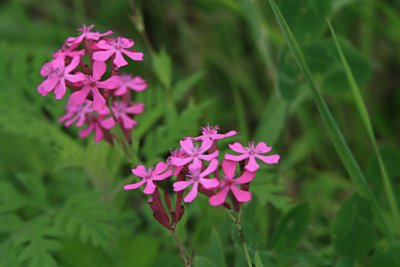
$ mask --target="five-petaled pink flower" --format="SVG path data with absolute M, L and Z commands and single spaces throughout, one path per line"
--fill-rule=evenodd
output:
M 145 188 L 143 192 L 150 195 L 153 194 L 156 188 L 154 181 L 158 181 L 166 179 L 172 175 L 172 170 L 168 169 L 169 165 L 163 162 L 159 162 L 156 166 L 155 169 L 151 168 L 151 167 L 147 169 L 142 165 L 137 166 L 135 169 L 132 169 L 132 173 L 136 176 L 142 178 L 142 180 L 138 182 L 133 184 L 129 184 L 124 186 L 124 190 L 131 190 L 136 189 L 146 183 Z
M 133 115 L 137 115 L 142 113 L 144 110 L 144 104 L 142 103 L 137 103 L 130 106 L 126 102 L 122 101 L 114 101 L 112 105 L 112 108 L 115 116 L 119 123 L 126 129 L 131 129 L 138 124 L 137 123 L 137 122 L 129 116 L 129 114 Z
M 190 191 L 184 199 L 184 202 L 191 202 L 197 197 L 199 184 L 201 184 L 205 189 L 209 189 L 217 187 L 219 183 L 218 179 L 214 178 L 211 179 L 207 177 L 218 168 L 218 159 L 213 159 L 205 170 L 201 172 L 202 169 L 194 168 L 192 164 L 189 168 L 190 172 L 187 176 L 190 179 L 186 181 L 181 181 L 175 182 L 173 186 L 175 191 L 181 191 L 188 187 L 188 186 L 193 185 Z
M 268 164 L 277 164 L 280 158 L 280 156 L 276 154 L 268 156 L 260 155 L 267 153 L 273 148 L 268 146 L 263 142 L 261 142 L 256 145 L 252 142 L 249 143 L 248 147 L 243 147 L 240 143 L 236 142 L 234 144 L 230 144 L 229 147 L 234 151 L 242 155 L 237 155 L 225 154 L 225 159 L 233 161 L 240 161 L 248 159 L 245 169 L 251 172 L 253 172 L 259 169 L 259 165 L 256 161 L 256 157 L 257 158 Z
M 203 140 L 208 138 L 212 140 L 219 140 L 230 137 L 234 136 L 238 133 L 235 131 L 230 131 L 227 133 L 223 134 L 219 134 L 218 132 L 219 128 L 218 126 L 213 126 L 207 125 L 204 127 L 202 127 L 202 135 L 197 137 L 192 138 L 192 140 L 199 141 L 199 140 Z
M 102 140 L 104 136 L 104 130 L 108 130 L 114 127 L 115 123 L 114 119 L 112 117 L 106 118 L 105 119 L 105 115 L 101 115 L 97 116 L 89 116 L 86 120 L 87 125 L 88 123 L 88 127 L 80 131 L 79 136 L 82 138 L 87 137 L 90 133 L 94 131 L 95 135 L 94 139 L 96 143 Z
M 138 61 L 143 61 L 143 52 L 138 52 L 127 50 L 126 49 L 130 48 L 134 45 L 134 41 L 130 39 L 121 37 L 117 37 L 99 41 L 96 46 L 104 51 L 97 51 L 93 53 L 93 60 L 103 61 L 103 62 L 109 59 L 112 55 L 116 55 L 113 61 L 117 68 L 127 65 L 128 63 L 124 58 L 122 54 L 124 54 L 129 57 L 133 60 Z
M 93 106 L 92 101 L 88 100 L 87 99 L 84 103 L 77 105 L 73 102 L 69 100 L 66 106 L 67 113 L 58 120 L 61 124 L 63 121 L 65 126 L 68 127 L 75 123 L 77 127 L 81 127 L 85 123 L 87 116 L 93 112 Z
M 236 167 L 237 163 L 233 161 L 223 160 L 222 165 L 223 171 L 225 175 L 223 180 L 220 181 L 219 187 L 220 191 L 214 195 L 210 197 L 209 201 L 210 205 L 214 206 L 218 206 L 224 203 L 229 192 L 231 191 L 236 200 L 241 203 L 250 201 L 252 196 L 250 192 L 241 189 L 236 186 L 239 185 L 248 183 L 254 179 L 255 174 L 254 172 L 250 172 L 246 170 L 238 179 L 234 179 L 236 171 Z
M 212 147 L 213 141 L 209 139 L 203 140 L 200 146 L 193 144 L 193 140 L 190 139 L 180 140 L 180 144 L 184 153 L 186 157 L 171 157 L 171 164 L 178 166 L 182 166 L 191 162 L 194 169 L 198 169 L 202 167 L 202 161 L 200 160 L 210 161 L 215 158 L 219 156 L 219 151 L 217 150 L 210 154 L 203 154 Z
M 82 104 L 91 92 L 93 96 L 93 108 L 97 111 L 103 109 L 106 105 L 106 101 L 104 97 L 100 92 L 99 89 L 110 89 L 108 90 L 114 89 L 118 86 L 119 82 L 119 76 L 117 75 L 112 76 L 104 81 L 100 81 L 101 78 L 106 71 L 106 65 L 104 62 L 96 61 L 93 64 L 93 71 L 92 75 L 86 75 L 83 81 L 81 82 L 83 87 L 79 90 L 71 94 L 70 99 L 76 104 Z
M 90 31 L 93 29 L 94 25 L 93 25 L 88 26 L 84 24 L 77 30 L 81 33 L 79 36 L 75 37 L 68 37 L 65 43 L 72 49 L 74 49 L 79 46 L 84 39 L 97 41 L 98 40 L 102 37 L 109 35 L 113 33 L 112 31 L 108 31 L 104 33 L 94 32 Z
M 42 68 L 40 72 L 42 76 L 47 77 L 47 79 L 40 84 L 37 89 L 39 93 L 43 96 L 45 96 L 49 93 L 54 90 L 56 100 L 60 100 L 65 95 L 66 91 L 66 86 L 65 81 L 69 81 L 73 83 L 79 82 L 84 80 L 85 76 L 80 73 L 74 74 L 70 74 L 78 65 L 81 57 L 74 57 L 69 65 L 65 67 L 65 61 L 61 58 L 57 58 L 50 62 L 45 64 Z
M 145 90 L 147 88 L 147 84 L 145 80 L 138 76 L 134 77 L 131 75 L 127 74 L 124 74 L 120 75 L 120 83 L 117 89 L 114 93 L 114 94 L 118 96 L 126 94 L 128 91 L 128 89 L 130 89 L 137 92 Z

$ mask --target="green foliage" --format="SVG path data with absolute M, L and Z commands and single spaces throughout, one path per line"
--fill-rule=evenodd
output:
M 304 203 L 298 205 L 294 207 L 285 214 L 280 221 L 277 226 L 272 237 L 272 248 L 279 251 L 292 249 L 296 248 L 301 241 L 308 227 L 310 218 L 310 209 L 308 203 Z
M 374 233 L 373 230 L 373 217 L 369 203 L 358 195 L 354 194 L 343 204 L 338 212 L 333 224 L 332 237 L 333 246 L 338 253 L 345 255 L 353 259 L 358 259 L 366 255 L 370 250 L 373 244 Z

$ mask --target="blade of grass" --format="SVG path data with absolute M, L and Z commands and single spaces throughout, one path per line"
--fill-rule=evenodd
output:
M 393 233 L 383 214 L 382 210 L 372 192 L 361 170 L 347 144 L 335 120 L 314 81 L 305 59 L 304 55 L 288 25 L 280 11 L 274 0 L 268 0 L 269 3 L 293 54 L 294 57 L 299 67 L 303 73 L 312 93 L 315 102 L 319 111 L 321 118 L 336 149 L 358 192 L 369 200 L 377 217 L 379 224 L 384 232 L 390 239 L 394 238 Z
M 366 131 L 378 160 L 379 165 L 381 173 L 386 196 L 393 218 L 395 219 L 396 225 L 400 225 L 400 215 L 392 185 L 379 149 L 377 144 L 375 135 L 372 126 L 368 112 L 364 103 L 357 84 L 339 43 L 337 37 L 329 19 L 327 20 L 332 35 L 335 41 L 336 46 L 345 71 L 346 76 L 353 95 L 353 98 L 356 105 Z

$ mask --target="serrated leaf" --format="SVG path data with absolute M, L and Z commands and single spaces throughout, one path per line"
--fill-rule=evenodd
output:
M 332 242 L 335 249 L 339 254 L 348 256 L 353 259 L 357 259 L 361 258 L 367 254 L 373 245 L 373 220 L 370 218 L 373 218 L 372 212 L 369 203 L 357 194 L 355 194 L 345 201 L 339 210 L 333 223 L 332 236 Z
M 60 213 L 56 216 L 56 226 L 63 230 L 69 235 L 78 235 L 83 243 L 89 242 L 94 246 L 99 246 L 106 248 L 108 243 L 115 237 L 115 229 L 111 223 L 113 219 L 112 215 L 105 204 L 99 202 L 97 194 L 93 193 L 83 193 L 71 196 L 66 202 Z
M 277 226 L 274 232 L 272 239 L 272 247 L 276 250 L 281 251 L 285 250 L 294 249 L 301 241 L 307 229 L 310 218 L 310 209 L 308 203 L 303 203 L 296 206 L 287 212 L 280 221 Z

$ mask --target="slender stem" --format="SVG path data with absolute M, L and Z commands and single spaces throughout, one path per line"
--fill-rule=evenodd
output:
M 179 252 L 179 255 L 183 262 L 185 267 L 189 267 L 191 266 L 192 258 L 190 258 L 188 259 L 186 255 L 187 255 L 185 251 L 184 247 L 181 242 L 175 230 L 171 231 L 171 232 L 176 242 L 177 247 Z
M 107 105 L 111 113 L 111 114 L 115 121 L 115 123 L 119 124 L 119 127 L 117 127 L 119 132 L 119 140 L 122 147 L 124 153 L 127 158 L 130 162 L 135 164 L 135 162 L 133 158 L 129 143 L 127 141 L 121 125 L 118 122 L 118 120 L 113 110 L 111 103 L 112 103 L 111 99 L 107 99 Z
M 248 267 L 252 267 L 252 263 L 248 249 L 247 245 L 242 228 L 241 223 L 241 211 L 235 216 L 233 211 L 228 211 L 228 214 L 235 224 L 238 231 L 239 237 L 241 241 L 244 252 Z

